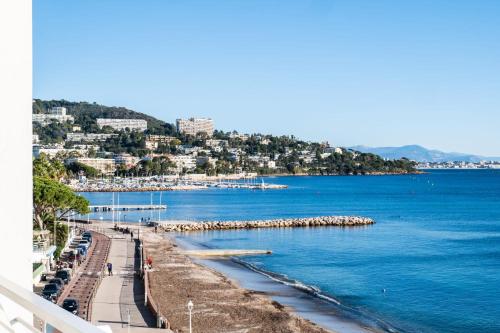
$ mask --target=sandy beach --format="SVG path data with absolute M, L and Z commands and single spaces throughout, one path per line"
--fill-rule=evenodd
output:
M 221 273 L 199 264 L 183 253 L 172 238 L 164 238 L 162 234 L 143 233 L 144 244 L 147 254 L 153 258 L 153 268 L 150 274 L 150 284 L 153 296 L 163 314 L 167 317 L 172 329 L 179 332 L 188 332 L 188 313 L 186 305 L 190 299 L 195 304 L 193 312 L 193 330 L 207 332 L 249 332 L 277 332 L 281 333 L 292 332 L 325 333 L 332 332 L 321 327 L 294 314 L 292 310 L 271 299 L 266 295 L 241 288 L 236 282 L 229 279 Z

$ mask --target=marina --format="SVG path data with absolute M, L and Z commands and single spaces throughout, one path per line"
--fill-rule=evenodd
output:
M 285 189 L 289 186 L 281 184 L 266 183 L 262 177 L 259 181 L 256 177 L 233 179 L 228 175 L 217 177 L 209 177 L 202 175 L 205 177 L 190 177 L 168 176 L 134 177 L 122 178 L 118 177 L 106 179 L 81 179 L 78 181 L 74 181 L 68 184 L 74 191 L 81 192 L 135 192 L 158 191 L 177 191 L 200 190 L 213 188 L 220 189 L 240 189 L 263 190 Z

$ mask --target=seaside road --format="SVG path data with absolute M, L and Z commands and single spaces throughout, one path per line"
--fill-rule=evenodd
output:
M 113 263 L 113 276 L 107 276 L 107 272 L 98 289 L 92 307 L 92 323 L 96 325 L 109 325 L 114 332 L 128 332 L 128 313 L 130 310 L 130 332 L 149 332 L 158 330 L 155 326 L 155 319 L 144 305 L 144 288 L 143 283 L 134 273 L 140 263 L 138 258 L 135 258 L 135 242 L 130 241 L 130 236 L 119 233 L 115 233 L 111 241 L 111 247 L 107 261 Z M 162 332 L 169 332 L 163 329 Z

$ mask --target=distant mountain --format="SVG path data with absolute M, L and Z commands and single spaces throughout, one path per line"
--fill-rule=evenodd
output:
M 369 147 L 360 145 L 360 146 L 349 147 L 351 149 L 366 153 L 371 153 L 379 155 L 387 159 L 399 159 L 404 157 L 419 162 L 442 162 L 453 161 L 476 162 L 488 160 L 500 161 L 500 157 L 487 157 L 469 154 L 457 153 L 453 152 L 449 153 L 437 150 L 433 150 L 417 145 L 409 145 L 398 147 Z

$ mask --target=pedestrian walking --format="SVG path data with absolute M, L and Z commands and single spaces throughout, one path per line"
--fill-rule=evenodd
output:
M 113 275 L 112 268 L 112 263 L 107 263 L 108 275 L 109 276 Z
M 130 232 L 131 240 L 132 241 L 133 241 L 133 237 L 134 235 L 132 231 Z

